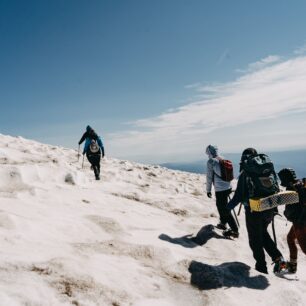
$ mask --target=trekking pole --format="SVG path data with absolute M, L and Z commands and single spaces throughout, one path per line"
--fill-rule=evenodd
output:
M 242 205 L 242 204 L 241 202 L 239 208 L 238 212 L 238 216 L 239 216 L 241 211 Z
M 240 229 L 240 224 L 238 220 L 238 218 L 236 214 L 234 207 L 233 209 L 233 213 L 238 226 Z
M 84 155 L 83 153 L 82 165 L 82 169 L 83 169 L 84 163 Z
M 234 207 L 233 209 L 233 213 L 235 218 L 236 224 L 237 222 L 238 227 L 240 227 L 240 222 L 239 224 L 238 218 L 236 214 Z M 230 195 L 228 195 L 228 199 L 230 202 L 231 198 Z
M 279 214 L 278 211 L 274 211 L 273 213 L 272 224 L 272 229 L 274 241 L 276 246 L 277 246 L 277 242 L 275 230 L 275 226 L 274 219 L 276 215 L 277 217 L 277 215 L 281 217 L 283 216 Z

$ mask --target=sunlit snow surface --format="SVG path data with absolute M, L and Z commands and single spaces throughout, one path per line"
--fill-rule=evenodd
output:
M 240 237 L 236 240 L 223 239 L 220 232 L 212 226 L 218 222 L 216 207 L 213 199 L 208 199 L 204 192 L 205 176 L 170 170 L 159 167 L 106 158 L 102 162 L 101 181 L 96 181 L 87 161 L 82 170 L 82 157 L 78 160 L 76 151 L 43 144 L 21 138 L 0 135 L 0 306 L 21 305 L 33 306 L 44 305 L 135 305 L 139 306 L 202 305 L 306 305 L 306 256 L 299 251 L 298 273 L 289 280 L 273 276 L 271 262 L 267 256 L 269 275 L 263 275 L 253 269 L 254 263 L 248 244 L 243 210 L 240 215 Z M 285 257 L 289 256 L 286 239 L 291 223 L 286 224 L 285 218 L 276 217 L 276 228 L 279 246 Z

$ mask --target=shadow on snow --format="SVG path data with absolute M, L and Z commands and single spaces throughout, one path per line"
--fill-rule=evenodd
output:
M 251 277 L 249 274 L 250 268 L 249 266 L 243 263 L 239 262 L 230 262 L 215 266 L 210 265 L 195 261 L 192 261 L 188 269 L 191 274 L 191 284 L 195 286 L 200 289 L 215 289 L 223 287 L 244 287 L 252 289 L 262 290 L 266 289 L 269 285 L 268 279 L 264 275 L 259 275 Z
M 195 237 L 192 237 L 192 234 L 186 235 L 181 237 L 173 238 L 165 234 L 160 234 L 159 239 L 175 244 L 177 244 L 187 248 L 194 248 L 198 246 L 202 246 L 206 244 L 211 238 L 222 239 L 228 239 L 223 236 L 215 232 L 214 227 L 214 226 L 210 224 L 202 227 Z

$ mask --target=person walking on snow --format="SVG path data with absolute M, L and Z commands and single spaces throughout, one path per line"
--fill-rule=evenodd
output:
M 217 209 L 219 213 L 220 221 L 216 227 L 224 230 L 223 235 L 227 237 L 239 238 L 238 228 L 237 224 L 231 212 L 227 208 L 228 198 L 231 192 L 231 186 L 230 182 L 222 180 L 221 175 L 220 158 L 222 158 L 218 156 L 218 150 L 217 146 L 212 145 L 208 145 L 206 149 L 206 153 L 208 156 L 207 166 L 206 183 L 206 187 L 207 195 L 210 199 L 212 196 L 211 189 L 212 191 L 212 185 L 214 186 L 216 202 Z M 227 223 L 231 229 L 226 228 Z
M 91 165 L 95 175 L 96 180 L 100 180 L 100 165 L 101 155 L 102 153 L 102 158 L 104 157 L 105 153 L 103 144 L 101 139 L 92 128 L 89 125 L 86 127 L 86 131 L 81 138 L 79 142 L 79 147 L 85 140 L 85 143 L 83 151 L 83 155 L 86 153 L 87 158 Z
M 249 200 L 251 197 L 251 193 L 255 191 L 250 188 L 255 186 L 251 183 L 252 179 L 245 170 L 249 161 L 255 158 L 260 158 L 260 156 L 254 148 L 246 148 L 242 154 L 240 164 L 240 172 L 236 189 L 233 197 L 226 208 L 230 210 L 240 203 L 244 205 L 245 209 L 246 225 L 248 234 L 249 244 L 256 262 L 255 269 L 261 273 L 268 274 L 267 266 L 265 258 L 265 250 L 271 258 L 274 263 L 274 273 L 279 272 L 285 263 L 283 256 L 270 236 L 267 229 L 269 225 L 272 221 L 275 213 L 275 209 L 266 210 L 260 212 L 251 210 Z M 273 171 L 271 178 L 272 180 L 277 182 L 276 173 Z
M 305 192 L 305 183 L 301 180 L 297 179 L 296 172 L 291 168 L 283 168 L 278 174 L 281 181 L 281 186 L 286 187 L 286 190 L 299 192 L 300 201 L 295 204 L 286 205 L 284 212 L 284 214 L 288 221 L 292 222 L 292 225 L 288 233 L 287 237 L 287 241 L 289 249 L 290 255 L 290 260 L 287 264 L 287 269 L 289 273 L 296 273 L 297 268 L 298 249 L 296 243 L 297 241 L 299 245 L 304 254 L 306 254 L 306 217 Z

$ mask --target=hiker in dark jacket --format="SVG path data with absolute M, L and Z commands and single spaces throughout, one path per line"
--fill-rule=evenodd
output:
M 256 150 L 252 148 L 247 148 L 242 153 L 240 165 L 240 174 L 239 176 L 236 190 L 232 199 L 228 204 L 227 208 L 230 210 L 240 203 L 241 203 L 245 206 L 246 225 L 248 234 L 249 244 L 256 262 L 255 269 L 260 272 L 266 274 L 268 273 L 264 250 L 268 253 L 272 260 L 275 264 L 274 268 L 274 272 L 278 272 L 281 266 L 285 264 L 284 260 L 281 253 L 278 249 L 275 243 L 270 236 L 267 229 L 269 225 L 272 221 L 276 210 L 266 210 L 261 212 L 251 211 L 249 203 L 250 198 L 247 183 L 248 177 L 243 165 L 248 158 L 257 154 Z
M 305 255 L 306 253 L 306 206 L 303 202 L 297 204 L 286 205 L 284 213 L 288 221 L 292 222 L 292 225 L 287 236 L 287 241 L 289 249 L 290 255 L 290 260 L 287 265 L 288 272 L 292 273 L 296 273 L 297 269 L 297 260 L 298 250 L 296 245 L 296 241 L 297 241 Z M 278 174 L 281 181 L 281 185 L 287 189 L 285 190 L 295 191 L 299 192 L 300 196 L 300 201 L 304 201 L 301 192 L 305 187 L 303 182 L 297 179 L 296 174 L 294 170 L 290 168 L 283 168 Z
M 90 163 L 92 166 L 95 176 L 96 180 L 100 180 L 100 165 L 101 155 L 102 153 L 102 158 L 104 157 L 105 153 L 103 144 L 101 139 L 92 128 L 88 125 L 86 128 L 86 131 L 81 138 L 78 144 L 81 145 L 85 140 L 85 143 L 83 151 L 83 155 L 86 153 L 87 158 Z
M 218 154 L 218 148 L 212 145 L 208 145 L 206 149 L 206 153 L 209 158 L 207 162 L 206 185 L 207 196 L 210 198 L 212 197 L 211 189 L 213 184 L 215 190 L 216 204 L 218 212 L 219 212 L 220 220 L 216 227 L 224 230 L 223 235 L 227 237 L 239 238 L 238 228 L 237 224 L 232 214 L 227 208 L 228 198 L 231 192 L 231 186 L 230 182 L 223 181 L 221 177 L 221 173 L 220 162 Z M 230 230 L 226 228 L 227 223 L 230 227 Z

